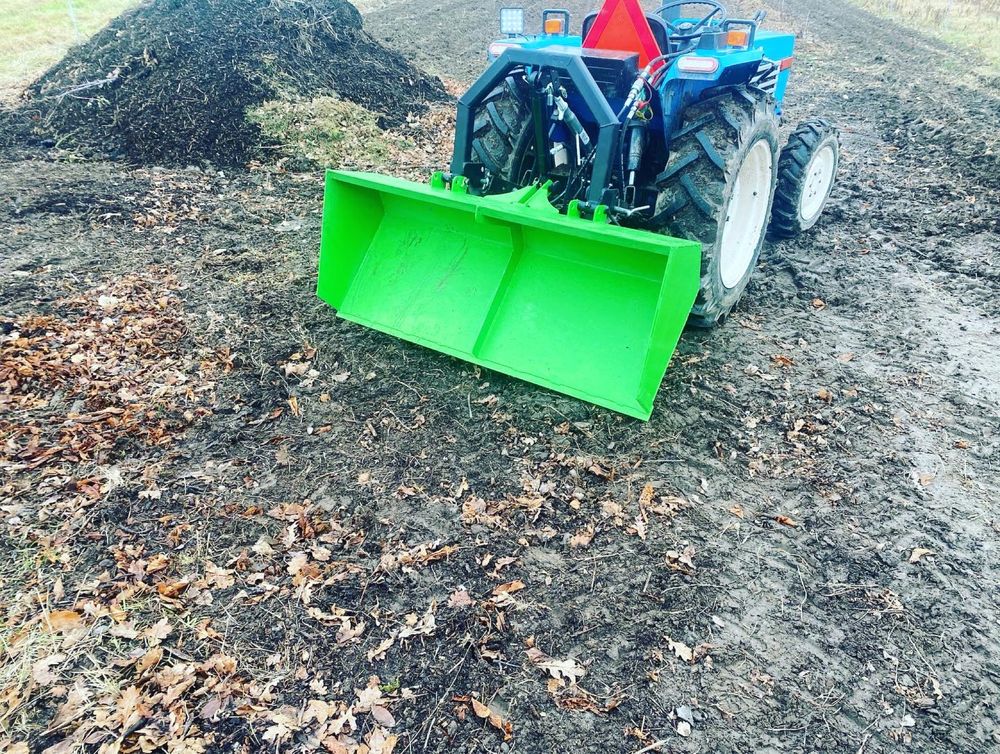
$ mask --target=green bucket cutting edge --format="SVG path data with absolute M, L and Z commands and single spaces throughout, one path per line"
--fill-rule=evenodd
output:
M 700 275 L 700 246 L 694 242 L 608 224 L 599 210 L 594 220 L 581 218 L 574 203 L 564 216 L 547 201 L 547 186 L 532 186 L 509 194 L 481 197 L 470 195 L 461 177 L 448 187 L 439 173 L 425 186 L 373 173 L 327 172 L 317 294 L 343 318 L 471 362 L 644 420 L 650 417 L 654 398 L 698 292 Z

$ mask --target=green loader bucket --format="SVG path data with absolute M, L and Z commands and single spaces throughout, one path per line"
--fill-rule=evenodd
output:
M 579 217 L 574 204 L 564 216 L 547 201 L 547 187 L 529 187 L 510 194 L 484 197 L 469 195 L 461 177 L 447 189 L 440 173 L 426 186 L 379 175 L 331 171 L 327 174 L 317 295 L 336 309 L 341 317 L 418 344 L 635 417 L 646 419 L 700 285 L 700 246 L 694 242 L 621 227 Z

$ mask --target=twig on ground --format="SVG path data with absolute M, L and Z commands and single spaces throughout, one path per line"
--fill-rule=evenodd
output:
M 652 751 L 657 750 L 661 748 L 667 744 L 667 740 L 659 740 L 654 742 L 633 753 L 636 754 L 645 754 Z

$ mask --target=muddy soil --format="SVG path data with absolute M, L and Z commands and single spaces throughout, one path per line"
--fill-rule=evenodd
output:
M 800 240 L 769 244 L 747 296 L 724 329 L 685 334 L 648 423 L 638 422 L 341 322 L 313 297 L 321 189 L 318 175 L 125 170 L 109 163 L 69 164 L 31 155 L 3 165 L 2 333 L 32 314 L 60 313 L 60 302 L 131 274 L 176 282 L 190 356 L 226 363 L 201 414 L 168 444 L 115 446 L 46 473 L 57 479 L 105 479 L 83 509 L 63 521 L 51 500 L 72 498 L 79 486 L 40 484 L 39 472 L 4 466 L 6 546 L 38 562 L 18 588 L 68 609 L 94 579 L 152 593 L 134 620 L 172 619 L 171 651 L 199 659 L 224 648 L 243 676 L 274 684 L 251 711 L 226 697 L 219 710 L 190 701 L 191 718 L 215 751 L 314 750 L 324 746 L 300 714 L 310 699 L 347 699 L 377 675 L 393 717 L 397 751 L 410 752 L 983 752 L 1000 750 L 1000 625 L 997 594 L 1000 533 L 1000 220 L 997 164 L 1000 98 L 969 55 L 879 20 L 839 0 L 774 3 L 777 21 L 802 35 L 786 112 L 788 123 L 822 114 L 842 127 L 842 176 L 823 222 Z M 402 0 L 370 11 L 365 25 L 433 72 L 465 81 L 477 71 L 496 19 L 493 4 Z M 19 709 L 22 733 L 37 752 L 72 735 L 54 691 Z M 156 580 L 210 572 L 207 562 L 232 570 L 233 583 L 217 582 L 213 600 L 167 601 Z M 108 553 L 141 546 L 144 554 L 169 553 L 168 569 L 139 578 Z M 338 607 L 367 624 L 358 636 L 330 625 Z M 92 660 L 109 663 L 136 648 L 101 643 Z M 509 739 L 473 706 L 473 696 L 510 725 Z M 69 659 L 60 668 L 85 679 L 89 660 Z M 276 709 L 301 722 L 274 733 Z M 563 662 L 551 671 L 529 649 Z M 30 615 L 9 586 L 3 599 Z M 358 740 L 375 724 L 359 714 Z M 311 583 L 302 557 L 322 575 Z

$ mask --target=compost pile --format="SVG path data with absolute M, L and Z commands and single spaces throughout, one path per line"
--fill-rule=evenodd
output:
M 346 0 L 149 0 L 119 17 L 82 46 L 75 48 L 28 89 L 29 100 L 20 109 L 36 138 L 145 164 L 184 165 L 206 160 L 219 165 L 245 164 L 263 146 L 259 126 L 247 121 L 247 109 L 270 99 L 338 95 L 378 113 L 382 127 L 391 127 L 426 109 L 426 103 L 447 98 L 441 83 L 413 67 L 399 54 L 385 48 L 364 32 L 360 13 Z

